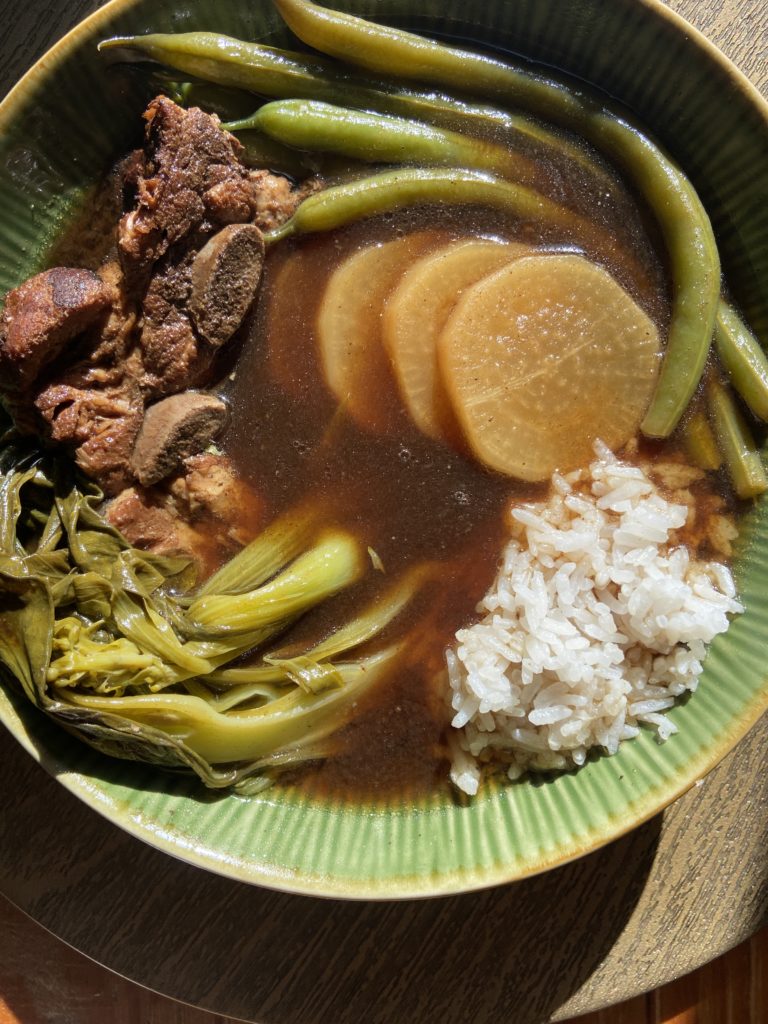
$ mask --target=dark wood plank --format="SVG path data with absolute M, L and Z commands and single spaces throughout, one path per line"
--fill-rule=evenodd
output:
M 152 1024 L 236 1024 L 235 1019 L 213 1014 L 176 1002 L 138 986 L 101 967 L 61 942 L 0 896 L 0 1024 Z M 707 966 L 648 995 L 642 996 L 570 1021 L 565 1024 L 766 1024 L 765 982 L 768 977 L 768 929 L 764 929 L 751 939 Z
M 768 1021 L 768 928 L 763 928 L 750 939 L 750 949 L 751 967 L 749 991 L 750 995 L 750 1011 L 755 1021 Z
M 40 0 L 34 3 L 21 3 L 17 0 L 0 0 L 0 24 L 2 28 L 2 61 L 0 65 L 0 97 L 2 97 L 30 66 L 40 56 L 71 27 L 102 5 L 103 0 Z M 25 14 L 24 18 L 19 15 L 23 7 Z
M 232 1020 L 172 1001 L 126 980 L 96 964 L 60 941 L 5 900 L 0 897 L 0 1024 L 140 1024 L 233 1024 Z
M 5 801 L 0 827 L 0 890 L 81 951 L 133 979 L 212 1011 L 272 1024 L 359 1024 L 387 1024 L 401 1020 L 463 1024 L 467 1020 L 537 1024 L 619 1001 L 682 974 L 752 934 L 767 916 L 768 880 L 764 833 L 741 828 L 743 800 L 749 800 L 758 819 L 768 823 L 768 774 L 764 769 L 768 722 L 759 728 L 696 790 L 660 817 L 599 852 L 551 873 L 502 889 L 437 900 L 382 904 L 322 901 L 270 892 L 207 874 L 163 855 L 115 829 L 58 786 L 14 744 L 0 744 L 0 779 Z

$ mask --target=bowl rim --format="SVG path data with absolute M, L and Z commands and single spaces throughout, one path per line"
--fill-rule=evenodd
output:
M 369 880 L 332 878 L 327 876 L 266 871 L 255 877 L 253 870 L 245 870 L 232 863 L 224 863 L 187 844 L 182 850 L 171 835 L 143 826 L 129 814 L 120 815 L 77 770 L 64 770 L 54 757 L 35 743 L 6 693 L 0 688 L 0 721 L 34 760 L 83 803 L 133 837 L 178 860 L 229 879 L 285 893 L 322 898 L 381 901 L 424 899 L 472 892 L 529 878 L 576 861 L 641 826 L 682 796 L 721 763 L 768 710 L 768 671 L 762 692 L 731 725 L 719 744 L 690 764 L 688 770 L 678 774 L 679 783 L 661 799 L 646 797 L 629 822 L 613 823 L 568 854 L 542 858 L 522 870 L 508 866 L 468 870 L 458 877 L 448 874 L 438 880 L 427 875 L 389 880 L 385 888 L 373 889 Z M 0 134 L 6 131 L 29 92 L 85 40 L 99 31 L 100 27 L 144 0 L 109 0 L 71 28 L 28 68 L 0 101 Z M 661 0 L 626 0 L 667 22 L 691 44 L 716 63 L 760 115 L 768 132 L 768 100 L 737 66 L 699 30 Z
M 17 105 L 22 99 L 26 91 L 42 78 L 48 70 L 56 67 L 65 57 L 68 52 L 79 43 L 80 37 L 96 30 L 102 21 L 106 21 L 137 4 L 142 0 L 107 0 L 99 8 L 84 18 L 69 30 L 32 64 L 22 76 L 0 100 L 0 131 L 5 131 Z M 667 21 L 703 51 L 724 70 L 752 104 L 757 106 L 768 128 L 768 100 L 739 68 L 701 31 L 661 0 L 632 0 L 638 5 L 643 7 L 653 15 Z

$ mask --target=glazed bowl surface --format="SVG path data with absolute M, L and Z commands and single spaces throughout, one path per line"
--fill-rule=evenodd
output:
M 108 760 L 59 730 L 7 688 L 0 688 L 0 718 L 17 740 L 66 787 L 121 828 L 176 857 L 233 878 L 294 892 L 355 898 L 397 898 L 452 893 L 510 881 L 541 872 L 594 850 L 652 817 L 714 767 L 746 733 L 768 706 L 768 521 L 768 500 L 762 499 L 744 516 L 734 571 L 746 611 L 711 647 L 696 696 L 670 712 L 680 731 L 663 745 L 646 732 L 613 757 L 596 757 L 578 771 L 544 779 L 489 785 L 472 801 L 458 801 L 447 790 L 416 800 L 324 800 L 284 785 L 250 798 L 207 793 L 194 780 L 166 775 L 135 763 Z M 731 64 L 691 28 L 654 0 L 485 0 L 472 4 L 441 0 L 339 0 L 341 8 L 418 31 L 515 54 L 556 67 L 596 85 L 629 108 L 689 173 L 712 219 L 729 290 L 762 340 L 768 336 L 768 105 Z M 205 29 L 280 46 L 295 45 L 272 5 L 264 0 L 111 0 L 51 49 L 0 104 L 0 295 L 46 264 L 49 249 L 100 173 L 138 141 L 140 115 L 149 94 L 141 76 L 120 73 L 95 52 L 98 40 L 112 35 Z

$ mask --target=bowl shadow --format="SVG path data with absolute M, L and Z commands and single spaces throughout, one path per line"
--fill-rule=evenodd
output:
M 15 837 L 13 843 L 0 841 L 5 855 L 0 867 L 0 890 L 75 948 L 120 974 L 170 996 L 214 1012 L 266 1024 L 351 1024 L 417 1020 L 422 1024 L 514 1019 L 515 1024 L 540 1024 L 579 991 L 605 959 L 633 913 L 654 864 L 661 828 L 661 816 L 595 853 L 550 872 L 511 885 L 452 897 L 396 902 L 360 902 L 319 899 L 276 892 L 213 875 L 156 851 L 102 819 L 43 771 L 13 742 L 0 746 L 0 777 L 15 781 L 0 833 Z

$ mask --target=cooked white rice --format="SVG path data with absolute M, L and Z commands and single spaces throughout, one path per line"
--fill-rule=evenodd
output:
M 642 469 L 618 460 L 603 445 L 597 445 L 597 460 L 584 472 L 554 477 L 549 501 L 517 507 L 511 513 L 514 532 L 495 583 L 478 608 L 483 620 L 456 633 L 457 647 L 446 652 L 454 718 L 452 780 L 463 791 L 474 796 L 480 782 L 480 760 L 502 760 L 513 779 L 528 769 L 562 769 L 583 764 L 590 749 L 597 747 L 612 755 L 622 740 L 637 736 L 640 722 L 656 728 L 659 740 L 666 740 L 677 728 L 664 714 L 684 692 L 696 688 L 707 643 L 728 627 L 728 614 L 742 611 L 729 570 L 723 564 L 692 561 L 685 546 L 671 546 L 670 534 L 684 525 L 688 508 L 666 501 Z

